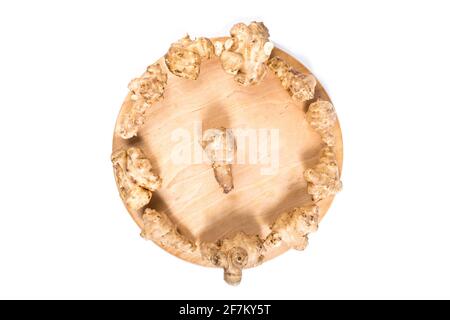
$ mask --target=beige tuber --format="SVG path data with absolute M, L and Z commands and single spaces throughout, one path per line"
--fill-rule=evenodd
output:
M 154 241 L 164 248 L 171 248 L 185 252 L 191 252 L 195 251 L 196 247 L 194 244 L 178 232 L 176 225 L 172 222 L 166 214 L 158 212 L 155 210 L 147 208 L 143 215 L 144 228 L 141 235 L 145 239 Z
M 128 139 L 136 136 L 139 129 L 144 123 L 145 119 L 145 113 L 148 108 L 162 98 L 167 82 L 167 74 L 162 71 L 161 67 L 157 62 L 147 68 L 142 77 L 134 79 L 129 83 L 128 87 L 131 94 L 130 101 L 126 102 L 131 105 L 129 110 L 120 121 L 117 131 L 120 136 L 125 139 Z
M 235 148 L 235 140 L 231 130 L 223 128 L 217 129 L 210 129 L 205 132 L 202 143 L 202 146 L 211 163 L 211 165 L 214 171 L 215 179 L 223 190 L 224 193 L 229 193 L 234 187 L 232 173 L 232 163 L 234 158 Z
M 152 192 L 158 189 L 161 184 L 160 178 L 152 172 L 152 167 L 149 160 L 145 158 L 145 156 L 141 150 L 137 148 L 130 148 L 127 150 L 121 150 L 113 154 L 111 158 L 117 183 L 119 188 L 120 194 L 127 206 L 132 210 L 137 210 L 143 207 L 149 203 L 152 196 Z
M 172 44 L 165 56 L 165 61 L 168 68 L 174 75 L 187 79 L 194 80 L 198 78 L 200 71 L 200 65 L 203 59 L 210 59 L 214 53 L 214 47 L 210 40 L 206 38 L 199 38 L 195 40 L 190 39 L 189 35 L 185 35 L 187 36 Z
M 335 146 L 335 137 L 333 131 L 337 120 L 337 116 L 334 107 L 331 103 L 327 101 L 320 100 L 315 102 L 310 105 L 306 115 L 306 119 L 314 130 L 320 134 L 323 141 L 329 146 Z
M 273 71 L 280 80 L 283 87 L 287 90 L 294 100 L 302 102 L 312 99 L 314 96 L 316 84 L 316 80 L 314 76 L 310 74 L 304 74 L 296 70 L 285 61 L 278 57 L 274 57 L 270 59 L 268 64 L 270 69 Z
M 202 253 L 203 257 L 215 266 L 220 267 L 224 269 L 224 280 L 231 285 L 237 285 L 241 282 L 242 274 L 242 269 L 256 266 L 262 263 L 264 257 L 263 252 L 264 254 L 263 241 L 256 235 L 251 236 L 239 231 L 234 237 L 220 240 L 215 243 L 206 243 L 202 245 Z
M 266 239 L 264 244 L 267 249 L 281 245 L 283 243 L 289 247 L 298 250 L 304 250 L 308 243 L 308 234 L 316 231 L 318 227 L 319 217 L 319 207 L 315 205 L 302 208 L 295 208 L 292 210 L 281 214 L 274 223 L 271 228 L 272 231 Z
M 326 198 L 337 193 L 342 189 L 342 185 L 339 174 L 339 170 L 334 150 L 330 147 L 325 147 L 321 152 L 319 163 L 314 168 L 305 170 L 304 175 L 305 179 L 308 183 L 308 192 L 312 197 L 315 202 Z
M 251 22 L 248 26 L 243 23 L 239 23 L 233 26 L 230 32 L 231 38 L 228 38 L 224 43 L 218 42 L 215 43 L 215 54 L 221 57 L 222 66 L 227 73 L 234 75 L 237 82 L 245 86 L 256 84 L 260 83 L 266 74 L 267 68 L 266 63 L 270 56 L 274 46 L 269 40 L 269 32 L 262 22 Z

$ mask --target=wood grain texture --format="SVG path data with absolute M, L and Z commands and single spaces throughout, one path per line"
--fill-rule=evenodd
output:
M 168 82 L 163 100 L 157 103 L 147 111 L 145 123 L 135 138 L 124 140 L 115 135 L 113 141 L 113 151 L 134 146 L 141 148 L 151 161 L 155 172 L 162 177 L 162 187 L 153 194 L 150 207 L 167 214 L 178 226 L 180 232 L 194 241 L 214 241 L 240 231 L 265 237 L 270 232 L 269 227 L 281 213 L 295 207 L 306 206 L 312 204 L 311 196 L 306 193 L 306 182 L 303 176 L 304 170 L 316 164 L 323 145 L 319 135 L 311 129 L 305 118 L 305 112 L 309 104 L 317 99 L 330 100 L 322 86 L 318 83 L 314 99 L 306 103 L 296 103 L 282 87 L 278 79 L 270 70 L 260 85 L 249 87 L 242 87 L 223 71 L 218 57 L 202 63 L 199 77 L 196 81 L 179 78 L 169 73 L 162 58 L 160 64 L 168 73 Z M 279 171 L 274 175 L 262 175 L 260 169 L 268 165 L 233 164 L 234 190 L 225 195 L 215 180 L 212 168 L 207 164 L 174 164 L 170 155 L 177 142 L 171 140 L 172 132 L 181 128 L 193 134 L 194 122 L 203 122 L 203 129 L 222 127 L 231 128 L 266 128 L 279 129 L 280 140 Z M 272 55 L 280 56 L 298 70 L 305 73 L 310 73 L 300 62 L 280 49 L 274 48 Z M 341 131 L 338 121 L 335 128 L 337 160 L 341 171 L 343 156 Z M 325 214 L 334 198 L 330 197 L 319 202 L 321 219 Z M 171 252 L 181 258 L 197 264 L 206 265 L 200 257 L 188 256 L 179 253 Z M 265 260 L 273 258 L 286 251 L 286 247 L 282 246 L 266 253 Z M 134 211 L 128 209 L 131 215 L 142 230 L 142 210 Z M 131 104 L 127 96 L 118 117 L 118 122 Z M 194 140 L 191 147 L 199 143 Z

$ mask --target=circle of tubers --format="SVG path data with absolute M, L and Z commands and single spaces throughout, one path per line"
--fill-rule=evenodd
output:
M 240 283 L 243 269 L 253 267 L 262 263 L 266 251 L 282 245 L 298 250 L 304 250 L 308 243 L 308 235 L 317 230 L 319 221 L 319 209 L 318 202 L 339 192 L 342 186 L 335 150 L 335 137 L 333 132 L 337 119 L 334 107 L 329 101 L 319 100 L 311 103 L 306 113 L 307 122 L 320 136 L 324 145 L 318 162 L 315 166 L 304 171 L 304 177 L 308 184 L 307 190 L 313 202 L 311 206 L 294 208 L 281 214 L 270 228 L 271 232 L 265 238 L 240 232 L 231 237 L 227 237 L 214 242 L 194 242 L 179 232 L 176 226 L 166 214 L 149 208 L 144 209 L 143 217 L 144 227 L 141 234 L 144 239 L 151 240 L 164 248 L 187 255 L 199 256 L 208 265 L 223 268 L 225 281 L 229 284 L 236 285 Z M 172 44 L 165 57 L 167 69 L 176 76 L 193 80 L 197 79 L 200 72 L 201 61 L 215 55 L 219 57 L 224 71 L 233 76 L 236 82 L 244 86 L 256 85 L 262 81 L 268 70 L 272 71 L 279 79 L 283 88 L 287 90 L 293 100 L 300 102 L 313 100 L 317 81 L 312 74 L 304 74 L 296 70 L 285 61 L 277 56 L 271 57 L 273 45 L 269 40 L 269 30 L 260 22 L 253 22 L 248 25 L 241 23 L 234 25 L 230 31 L 230 36 L 221 41 L 212 42 L 206 38 L 191 39 L 187 36 Z M 120 195 L 127 206 L 133 210 L 141 209 L 150 203 L 152 195 L 161 185 L 161 180 L 152 170 L 151 163 L 140 149 L 136 148 L 116 151 L 111 158 Z M 146 110 L 163 97 L 167 81 L 167 76 L 159 62 L 149 66 L 142 76 L 131 81 L 129 85 L 132 105 L 117 127 L 116 134 L 125 140 L 138 135 L 139 129 L 144 123 Z M 225 193 L 232 190 L 231 164 L 219 162 L 214 157 L 214 150 L 210 151 L 210 157 L 217 181 Z M 212 145 L 221 145 L 216 141 L 223 141 L 223 131 L 219 131 L 217 139 L 202 142 L 204 147 L 213 141 Z

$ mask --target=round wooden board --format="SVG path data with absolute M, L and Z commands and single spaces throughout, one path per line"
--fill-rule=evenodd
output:
M 178 226 L 180 232 L 194 241 L 214 241 L 239 231 L 267 236 L 270 226 L 280 213 L 293 208 L 309 205 L 312 201 L 306 190 L 307 184 L 303 177 L 304 170 L 316 164 L 323 144 L 318 134 L 311 129 L 305 118 L 305 112 L 309 104 L 317 99 L 330 100 L 323 87 L 318 83 L 314 99 L 306 103 L 295 102 L 281 85 L 280 81 L 270 70 L 260 85 L 244 87 L 235 82 L 232 76 L 224 72 L 217 57 L 202 63 L 198 80 L 187 80 L 175 76 L 168 71 L 162 57 L 159 62 L 168 74 L 168 82 L 163 99 L 147 111 L 145 124 L 140 130 L 137 137 L 126 141 L 114 135 L 112 152 L 133 146 L 141 148 L 152 163 L 154 170 L 163 180 L 161 188 L 154 193 L 149 206 L 168 215 Z M 172 133 L 180 129 L 193 134 L 195 123 L 201 123 L 204 130 L 218 127 L 250 129 L 279 129 L 279 171 L 274 175 L 261 175 L 261 169 L 269 165 L 241 164 L 233 165 L 234 190 L 225 195 L 215 180 L 212 168 L 207 164 L 174 164 L 171 158 L 172 151 L 179 141 L 172 141 Z M 300 62 L 280 49 L 274 48 L 272 55 L 278 55 L 302 73 L 311 73 Z M 338 122 L 335 127 L 336 141 L 336 153 L 339 167 L 341 171 L 343 155 L 341 131 Z M 187 255 L 165 248 L 171 253 L 190 262 L 205 265 L 200 256 Z M 319 202 L 321 219 L 325 214 L 334 198 L 330 197 Z M 264 255 L 266 261 L 286 251 L 286 247 L 282 246 Z M 135 212 L 128 209 L 135 222 L 142 228 L 142 209 Z M 128 95 L 118 116 L 118 122 L 131 104 Z M 191 147 L 196 148 L 199 142 L 192 138 Z

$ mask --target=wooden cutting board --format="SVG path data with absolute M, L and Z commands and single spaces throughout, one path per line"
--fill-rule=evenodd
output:
M 312 203 L 311 198 L 307 193 L 303 172 L 317 163 L 320 151 L 323 145 L 318 134 L 311 129 L 305 118 L 305 112 L 309 104 L 319 98 L 331 101 L 323 87 L 318 83 L 314 99 L 305 103 L 295 103 L 271 71 L 258 86 L 242 87 L 234 81 L 232 76 L 224 72 L 217 57 L 202 63 L 200 76 L 196 81 L 179 78 L 168 72 L 168 80 L 164 98 L 147 111 L 145 124 L 138 133 L 138 137 L 127 140 L 114 136 L 113 151 L 134 146 L 141 148 L 151 161 L 155 173 L 161 176 L 163 182 L 161 188 L 153 194 L 150 207 L 167 214 L 178 226 L 180 232 L 193 240 L 213 241 L 241 230 L 249 234 L 259 234 L 264 238 L 269 232 L 269 226 L 279 214 L 294 207 L 302 207 Z M 277 129 L 279 133 L 279 167 L 277 173 L 272 175 L 263 175 L 260 170 L 269 165 L 245 163 L 233 165 L 234 190 L 225 195 L 215 180 L 212 168 L 206 163 L 173 163 L 171 154 L 181 141 L 173 141 L 174 132 L 188 132 L 193 138 L 185 143 L 187 149 L 194 150 L 198 145 L 194 132 L 201 122 L 203 130 L 220 127 L 248 129 Z M 303 73 L 310 73 L 299 61 L 282 50 L 275 48 L 272 54 L 279 56 Z M 337 160 L 341 171 L 343 153 L 340 127 L 338 122 L 335 128 Z M 331 204 L 333 196 L 319 202 L 322 219 Z M 137 224 L 142 228 L 142 210 L 129 212 Z M 271 259 L 288 249 L 283 246 L 266 254 L 265 260 Z M 200 258 L 179 256 L 191 262 L 205 265 Z M 117 120 L 123 116 L 126 103 L 124 104 Z M 164 58 L 159 61 L 165 69 Z

